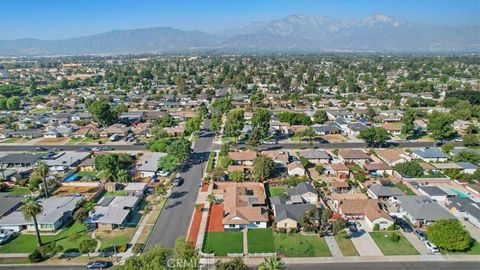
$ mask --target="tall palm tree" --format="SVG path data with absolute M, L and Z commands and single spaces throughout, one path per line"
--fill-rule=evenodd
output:
M 49 197 L 48 192 L 48 188 L 47 181 L 46 179 L 49 173 L 49 168 L 47 164 L 43 161 L 38 161 L 35 166 L 33 173 L 35 174 L 42 179 L 44 186 L 45 197 L 47 198 Z
M 34 223 L 37 240 L 37 245 L 38 247 L 42 246 L 42 241 L 40 236 L 40 232 L 38 228 L 37 215 L 41 213 L 43 210 L 42 206 L 34 197 L 30 196 L 23 200 L 21 210 L 23 215 L 27 221 L 33 220 Z
M 260 265 L 258 269 L 261 270 L 278 270 L 283 269 L 284 266 L 282 260 L 276 257 L 268 257 L 264 259 L 264 260 Z

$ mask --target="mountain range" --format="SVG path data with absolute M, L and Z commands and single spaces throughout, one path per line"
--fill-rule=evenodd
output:
M 459 26 L 429 25 L 405 21 L 397 18 L 378 13 L 359 20 L 339 19 L 321 16 L 292 15 L 282 19 L 266 22 L 251 22 L 213 33 L 208 33 L 201 31 L 185 31 L 169 27 L 159 27 L 129 30 L 116 30 L 100 34 L 61 40 L 43 40 L 30 38 L 13 40 L 0 40 L 0 55 L 7 56 L 32 55 L 110 54 L 188 52 L 201 50 L 226 52 L 257 51 L 356 51 L 389 52 L 476 52 L 480 51 L 480 26 Z

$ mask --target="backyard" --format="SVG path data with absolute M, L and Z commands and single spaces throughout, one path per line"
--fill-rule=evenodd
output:
M 331 256 L 330 251 L 324 239 L 316 236 L 306 236 L 299 233 L 292 234 L 274 234 L 275 244 L 275 248 L 276 252 L 285 256 L 290 257 L 326 257 Z
M 285 194 L 286 192 L 285 188 L 281 187 L 271 187 L 269 188 L 270 196 L 271 197 L 273 197 L 278 195 Z
M 357 256 L 359 255 L 351 239 L 347 238 L 348 234 L 346 232 L 342 232 L 334 236 L 337 243 L 341 251 L 344 256 Z
M 384 255 L 388 256 L 393 255 L 418 255 L 418 252 L 403 235 L 399 232 L 395 232 L 396 234 L 400 236 L 400 240 L 397 242 L 392 241 L 390 237 L 394 232 L 369 232 L 371 236 L 380 249 Z
M 242 232 L 209 232 L 205 234 L 203 250 L 206 253 L 213 253 L 217 256 L 225 256 L 229 253 L 243 253 L 243 239 Z
M 275 252 L 274 238 L 273 233 L 271 229 L 254 229 L 248 231 L 248 253 L 268 253 Z
M 401 182 L 400 182 L 396 184 L 395 183 L 395 187 L 396 187 L 402 191 L 405 195 L 416 195 L 416 193 L 411 190 L 411 189 Z

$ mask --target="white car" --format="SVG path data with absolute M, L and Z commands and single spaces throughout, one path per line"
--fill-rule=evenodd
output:
M 428 250 L 432 253 L 438 253 L 439 251 L 438 247 L 429 241 L 427 240 L 428 241 L 424 241 L 424 243 Z
M 158 174 L 158 176 L 165 177 L 169 176 L 170 174 L 170 172 L 166 171 L 159 171 Z
M 4 244 L 6 243 L 14 237 L 16 233 L 12 230 L 2 230 L 0 233 L 0 244 Z

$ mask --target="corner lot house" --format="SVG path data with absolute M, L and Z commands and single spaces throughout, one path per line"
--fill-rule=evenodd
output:
M 399 211 L 395 215 L 400 217 L 407 216 L 410 221 L 419 226 L 427 225 L 431 223 L 440 219 L 454 219 L 454 216 L 431 199 L 426 196 L 400 196 L 396 199 L 398 199 Z
M 71 219 L 78 202 L 79 202 L 84 198 L 73 196 L 68 196 L 64 197 L 53 197 L 46 199 L 40 199 L 39 202 L 42 205 L 43 209 L 42 213 L 37 216 L 37 219 L 40 231 L 53 232 L 61 228 L 64 224 L 68 223 Z M 18 210 L 11 213 L 0 219 L 0 229 L 7 229 L 17 231 L 17 232 L 26 229 L 29 231 L 35 231 L 33 221 L 26 221 L 22 213 Z
M 95 226 L 100 230 L 112 230 L 124 226 L 130 213 L 135 210 L 140 200 L 140 198 L 136 196 L 117 196 L 113 197 L 105 197 L 100 201 L 98 203 L 90 213 L 88 218 L 86 222 Z
M 153 152 L 152 153 L 148 153 L 141 157 L 140 159 L 137 163 L 137 172 L 140 177 L 154 177 L 159 169 L 158 165 L 159 159 L 167 155 L 165 154 L 167 153 Z
M 242 229 L 246 227 L 251 228 L 266 228 L 268 220 L 268 210 L 266 207 L 265 190 L 262 183 L 252 182 L 244 182 L 240 183 L 228 182 L 224 182 L 215 184 L 213 192 L 217 198 L 224 202 L 224 212 L 223 223 L 225 229 Z
M 445 154 L 440 150 L 436 148 L 422 148 L 424 149 L 413 150 L 412 154 L 414 158 L 418 158 L 423 160 L 426 162 L 445 162 L 448 160 L 448 156 Z
M 478 228 L 480 228 L 480 202 L 475 202 L 470 198 L 458 197 L 447 198 L 446 204 L 452 213 L 458 218 L 464 218 L 473 224 Z

